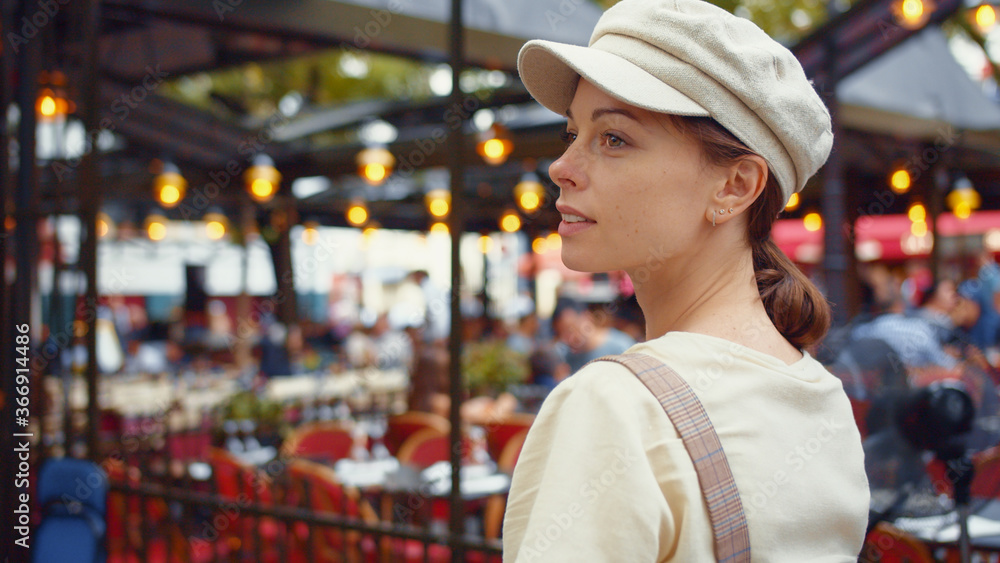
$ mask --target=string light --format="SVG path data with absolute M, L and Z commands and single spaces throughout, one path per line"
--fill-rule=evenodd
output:
M 261 203 L 265 203 L 271 200 L 276 194 L 282 177 L 279 171 L 275 168 L 273 160 L 265 154 L 261 153 L 254 158 L 253 165 L 244 174 L 244 181 L 248 191 L 254 200 Z
M 813 232 L 819 231 L 822 227 L 823 223 L 821 215 L 816 212 L 809 212 L 803 219 L 804 228 L 808 231 Z
M 800 202 L 800 198 L 799 193 L 794 192 L 788 200 L 785 206 L 785 211 L 792 211 L 798 208 Z
M 363 202 L 356 202 L 350 206 L 347 212 L 346 217 L 350 224 L 357 227 L 365 224 L 368 220 L 368 210 Z
M 517 232 L 521 227 L 521 220 L 519 215 L 514 210 L 509 210 L 501 216 L 500 225 L 502 231 L 510 233 Z
M 165 208 L 172 208 L 178 205 L 183 199 L 186 193 L 187 181 L 181 174 L 176 165 L 170 162 L 164 162 L 160 173 L 154 178 L 154 194 L 158 202 Z

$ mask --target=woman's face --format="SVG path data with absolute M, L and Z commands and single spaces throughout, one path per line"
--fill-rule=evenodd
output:
M 680 134 L 668 117 L 615 100 L 582 78 L 568 112 L 566 152 L 549 168 L 550 177 L 561 188 L 556 207 L 563 216 L 558 228 L 562 239 L 562 260 L 571 269 L 590 272 L 624 270 L 636 280 L 639 269 L 646 268 L 645 277 L 664 267 L 667 260 L 684 253 L 695 254 L 707 230 L 711 228 L 711 195 L 724 188 L 726 175 L 724 169 L 705 163 L 700 145 Z

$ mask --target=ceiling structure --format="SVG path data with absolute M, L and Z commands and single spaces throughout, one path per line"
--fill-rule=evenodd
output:
M 147 214 L 153 206 L 151 160 L 168 158 L 177 164 L 189 182 L 189 195 L 229 179 L 210 203 L 227 211 L 246 201 L 241 180 L 232 171 L 245 169 L 253 152 L 262 150 L 272 157 L 283 176 L 282 189 L 286 198 L 295 179 L 320 176 L 330 179 L 329 189 L 295 201 L 300 220 L 313 220 L 329 225 L 347 225 L 344 215 L 351 200 L 367 200 L 371 216 L 384 227 L 424 230 L 431 222 L 422 200 L 425 192 L 442 183 L 440 170 L 425 175 L 424 170 L 446 166 L 447 156 L 442 137 L 454 134 L 455 113 L 467 116 L 478 109 L 493 108 L 511 132 L 515 146 L 506 165 L 486 166 L 475 152 L 476 129 L 466 122 L 464 135 L 469 231 L 495 230 L 501 211 L 514 206 L 512 189 L 525 171 L 536 171 L 551 194 L 546 165 L 561 152 L 560 118 L 535 104 L 515 76 L 516 52 L 527 38 L 540 37 L 585 44 L 601 10 L 584 0 L 474 0 L 466 11 L 466 58 L 471 67 L 501 71 L 507 78 L 500 87 L 469 91 L 466 108 L 450 108 L 448 96 L 417 99 L 368 99 L 323 106 L 307 106 L 293 114 L 249 115 L 238 111 L 206 111 L 157 92 L 158 79 L 174 82 L 199 73 L 255 62 L 278 61 L 332 49 L 376 51 L 437 64 L 447 60 L 447 2 L 390 0 L 300 0 L 290 4 L 263 0 L 173 1 L 103 0 L 101 9 L 99 114 L 123 143 L 100 159 L 105 207 L 124 216 Z M 830 37 L 838 54 L 836 72 L 848 74 L 837 90 L 843 133 L 838 143 L 861 205 L 883 184 L 888 164 L 922 154 L 953 114 L 921 115 L 925 100 L 942 95 L 932 87 L 958 90 L 963 93 L 937 102 L 962 107 L 974 123 L 985 124 L 978 131 L 961 121 L 950 141 L 952 165 L 966 171 L 984 197 L 984 207 L 1000 208 L 998 112 L 951 58 L 940 32 L 927 32 L 897 46 L 913 33 L 884 26 L 889 1 L 864 0 L 793 47 L 811 76 L 818 76 L 821 94 Z M 397 127 L 398 137 L 387 147 L 397 158 L 397 173 L 382 187 L 367 186 L 356 175 L 355 155 L 364 147 L 355 134 L 359 126 L 376 117 Z M 51 163 L 39 173 L 43 196 L 39 212 L 72 211 L 75 205 L 74 169 Z M 557 221 L 552 205 L 544 205 L 536 215 L 526 217 L 525 228 L 536 233 L 552 229 Z M 816 179 L 805 189 L 803 209 L 820 207 L 821 183 Z M 938 21 L 958 8 L 955 0 L 939 3 Z M 925 90 L 913 87 L 913 77 L 924 77 Z M 906 58 L 924 57 L 918 67 Z M 73 44 L 56 44 L 70 51 Z

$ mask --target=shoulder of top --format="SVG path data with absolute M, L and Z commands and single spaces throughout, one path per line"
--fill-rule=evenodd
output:
M 646 389 L 630 369 L 619 363 L 613 361 L 595 360 L 587 364 L 566 380 L 557 385 L 553 393 L 590 392 L 595 392 L 603 394 L 612 394 L 622 391 L 632 391 L 636 389 Z

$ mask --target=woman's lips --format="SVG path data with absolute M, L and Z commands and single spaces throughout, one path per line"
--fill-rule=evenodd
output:
M 596 222 L 581 215 L 574 213 L 562 212 L 562 221 L 559 223 L 558 230 L 559 235 L 563 237 L 574 235 L 587 229 L 596 224 Z

